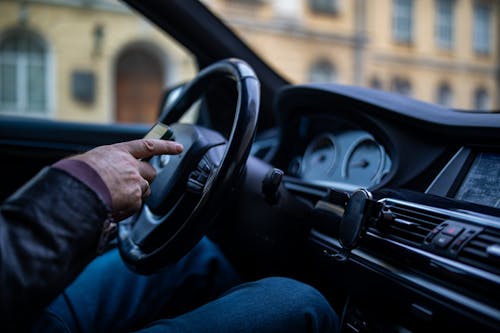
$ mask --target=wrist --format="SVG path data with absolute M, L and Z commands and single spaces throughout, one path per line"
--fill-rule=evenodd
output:
M 97 171 L 84 161 L 77 159 L 68 158 L 59 161 L 55 163 L 52 167 L 62 170 L 66 172 L 77 179 L 83 183 L 96 193 L 101 199 L 110 211 L 112 208 L 112 203 L 111 194 L 107 186 L 102 178 L 97 172 Z

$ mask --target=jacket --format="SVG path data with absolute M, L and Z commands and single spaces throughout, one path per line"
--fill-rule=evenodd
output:
M 103 201 L 91 188 L 64 171 L 54 168 L 46 168 L 4 202 L 0 209 L 0 331 L 21 331 L 27 329 L 37 316 L 66 286 L 70 284 L 89 262 L 96 256 L 98 244 L 104 228 L 109 221 L 109 210 Z

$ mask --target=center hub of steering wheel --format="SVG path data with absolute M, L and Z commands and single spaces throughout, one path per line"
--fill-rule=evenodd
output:
M 212 153 L 211 158 L 205 156 L 211 148 L 227 143 L 223 136 L 216 132 L 200 127 L 184 124 L 174 124 L 171 127 L 175 134 L 177 142 L 181 143 L 184 147 L 184 151 L 180 155 L 170 156 L 166 155 L 169 159 L 168 164 L 162 167 L 162 160 L 165 156 L 159 156 L 153 157 L 150 161 L 151 165 L 157 170 L 157 175 L 154 181 L 151 185 L 151 196 L 146 200 L 145 204 L 154 215 L 163 216 L 171 209 L 182 196 L 185 190 L 192 188 L 198 182 L 202 183 L 203 177 L 196 177 L 196 173 L 204 174 L 211 171 L 220 163 Z M 204 161 L 202 170 L 198 170 L 201 161 Z M 191 177 L 193 172 L 195 172 L 194 179 Z

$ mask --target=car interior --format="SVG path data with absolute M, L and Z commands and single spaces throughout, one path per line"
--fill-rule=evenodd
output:
M 191 51 L 200 70 L 192 81 L 166 91 L 158 112 L 158 122 L 170 125 L 176 140 L 186 147 L 180 159 L 156 157 L 149 162 L 159 171 L 150 195 L 139 215 L 119 225 L 117 245 L 130 268 L 144 274 L 150 273 L 181 257 L 205 235 L 219 244 L 239 272 L 249 280 L 267 276 L 289 276 L 312 285 L 322 292 L 340 317 L 342 332 L 420 332 L 443 331 L 498 332 L 500 328 L 500 117 L 499 113 L 461 112 L 384 91 L 332 83 L 291 84 L 272 69 L 203 4 L 197 1 L 153 1 L 125 0 L 127 4 Z M 142 124 L 93 124 L 2 116 L 0 122 L 0 151 L 2 155 L 2 201 L 45 166 L 69 155 L 80 153 L 97 146 L 144 137 L 151 126 Z M 195 125 L 180 123 L 181 116 L 192 107 L 199 108 Z

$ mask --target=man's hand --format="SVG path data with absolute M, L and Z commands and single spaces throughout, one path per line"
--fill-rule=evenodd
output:
M 148 163 L 139 160 L 157 155 L 166 154 L 178 154 L 184 150 L 181 144 L 170 141 L 151 139 L 143 139 L 133 141 L 98 147 L 91 150 L 83 154 L 71 157 L 84 161 L 94 169 L 100 176 L 110 191 L 112 202 L 112 212 L 113 216 L 117 221 L 125 218 L 138 211 L 141 207 L 143 199 L 150 195 L 150 184 L 155 177 L 156 173 L 155 169 Z

